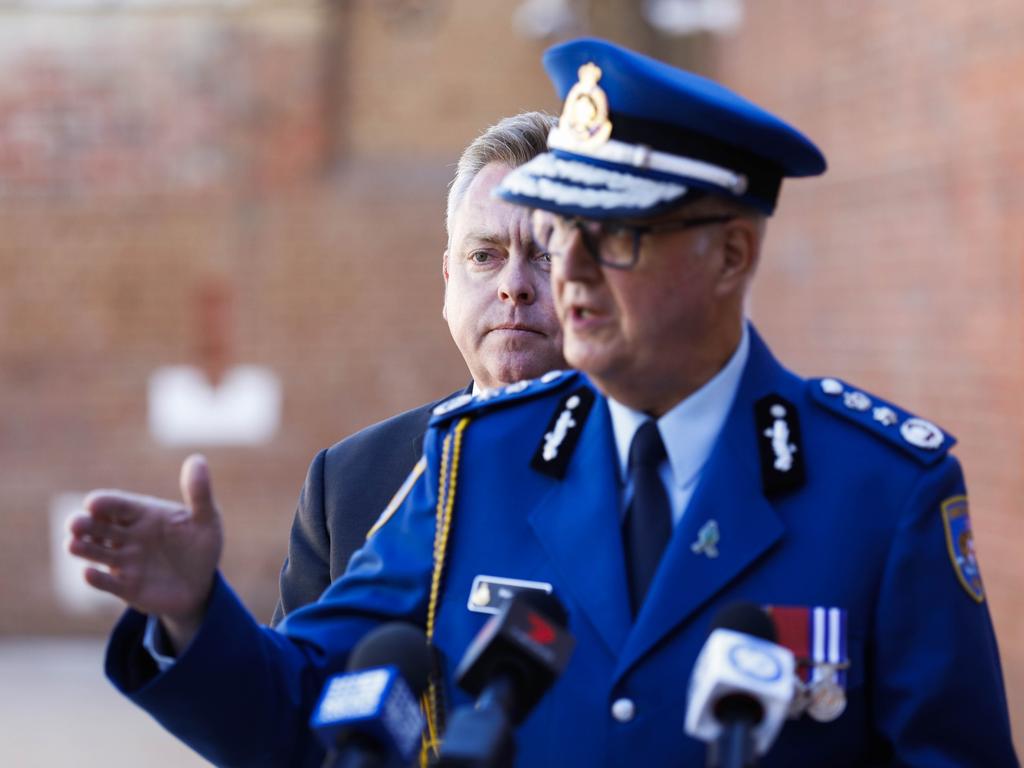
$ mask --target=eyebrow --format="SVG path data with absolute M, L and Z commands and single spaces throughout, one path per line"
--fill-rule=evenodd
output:
M 466 242 L 487 243 L 499 245 L 503 245 L 507 243 L 509 239 L 498 236 L 493 233 L 480 231 L 468 233 L 464 239 Z

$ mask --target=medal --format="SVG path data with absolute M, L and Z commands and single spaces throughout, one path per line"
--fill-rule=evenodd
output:
M 834 670 L 829 672 L 828 676 L 813 684 L 809 687 L 807 705 L 805 710 L 810 717 L 819 722 L 830 722 L 838 718 L 845 711 L 847 700 L 843 689 L 835 680 Z

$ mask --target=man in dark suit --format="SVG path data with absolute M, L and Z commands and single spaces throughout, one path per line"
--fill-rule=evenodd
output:
M 446 287 L 443 315 L 473 378 L 465 389 L 371 426 L 318 453 L 309 468 L 292 526 L 287 557 L 280 576 L 280 597 L 271 623 L 276 626 L 289 612 L 314 601 L 344 571 L 352 553 L 363 544 L 374 521 L 401 486 L 422 453 L 423 437 L 433 408 L 451 398 L 537 376 L 563 366 L 560 329 L 551 304 L 548 261 L 532 248 L 526 212 L 491 196 L 491 191 L 509 169 L 522 165 L 543 152 L 554 118 L 534 111 L 504 118 L 475 139 L 462 154 L 448 196 L 446 224 L 449 239 L 442 263 Z

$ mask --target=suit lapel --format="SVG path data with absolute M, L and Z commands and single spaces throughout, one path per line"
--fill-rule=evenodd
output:
M 751 352 L 736 397 L 721 433 L 702 472 L 699 484 L 682 519 L 676 527 L 658 571 L 620 657 L 617 676 L 622 675 L 671 631 L 686 620 L 748 569 L 783 536 L 784 525 L 762 493 L 753 402 L 775 382 L 781 371 L 751 327 Z M 703 529 L 713 524 L 717 532 L 716 557 L 694 547 Z
M 619 523 L 620 489 L 612 430 L 606 402 L 600 397 L 595 404 L 572 458 L 569 473 L 565 479 L 557 482 L 530 514 L 530 523 L 559 576 L 559 583 L 564 585 L 612 654 L 618 654 L 629 630 L 630 614 Z

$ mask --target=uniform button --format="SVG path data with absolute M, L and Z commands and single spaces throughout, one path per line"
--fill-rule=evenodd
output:
M 634 718 L 636 711 L 636 705 L 630 698 L 619 698 L 612 703 L 611 709 L 611 713 L 614 719 L 621 723 L 625 723 L 629 722 Z
M 844 388 L 841 382 L 833 378 L 825 378 L 820 381 L 820 386 L 822 390 L 826 395 L 835 396 L 843 393 Z

